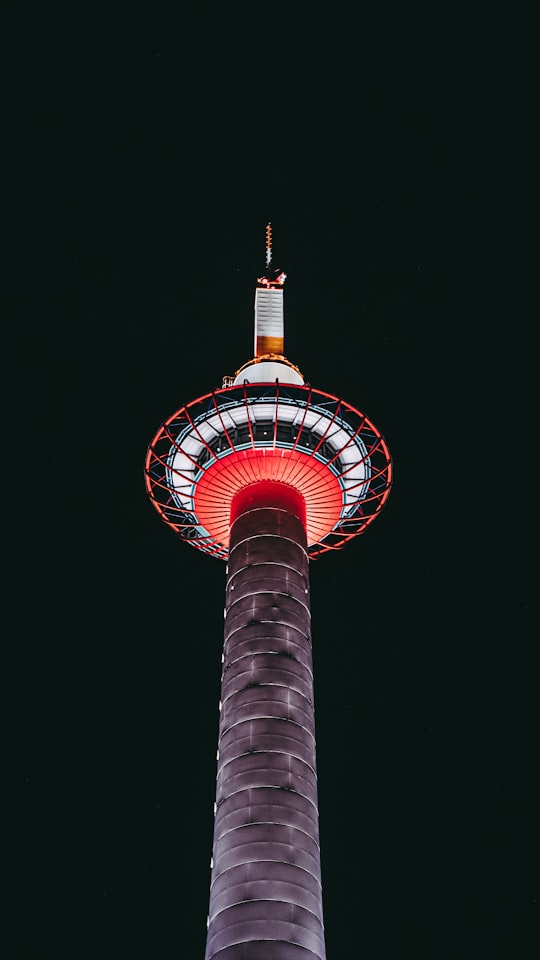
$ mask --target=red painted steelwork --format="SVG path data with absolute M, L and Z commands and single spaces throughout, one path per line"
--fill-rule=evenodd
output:
M 328 551 L 337 549 L 364 531 L 381 510 L 389 494 L 392 480 L 392 466 L 389 451 L 379 431 L 365 415 L 340 399 L 306 385 L 285 385 L 278 382 L 244 383 L 208 393 L 178 410 L 160 427 L 149 448 L 146 463 L 146 484 L 153 504 L 166 523 L 191 545 L 226 560 L 229 546 L 230 505 L 235 494 L 247 485 L 264 481 L 285 483 L 298 489 L 306 501 L 306 526 L 309 558 L 314 559 Z
M 304 500 L 306 513 L 305 524 L 308 544 L 317 542 L 330 533 L 340 517 L 342 502 L 342 494 L 338 479 L 323 463 L 297 450 L 263 448 L 237 451 L 213 463 L 200 478 L 194 494 L 195 509 L 200 522 L 214 540 L 228 547 L 231 507 L 234 496 L 249 485 L 264 481 L 273 481 L 295 488 Z

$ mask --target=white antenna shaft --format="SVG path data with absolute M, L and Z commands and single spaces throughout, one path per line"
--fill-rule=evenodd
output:
M 268 223 L 266 227 L 266 264 L 267 270 L 270 265 L 272 258 L 272 236 L 271 223 Z

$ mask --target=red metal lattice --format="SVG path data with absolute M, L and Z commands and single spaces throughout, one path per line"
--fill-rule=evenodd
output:
M 149 447 L 146 464 L 146 484 L 153 503 L 165 522 L 192 545 L 222 559 L 228 556 L 230 509 L 233 496 L 247 485 L 266 480 L 290 484 L 302 494 L 306 503 L 308 551 L 312 559 L 331 549 L 338 549 L 363 531 L 379 513 L 388 496 L 391 484 L 391 459 L 383 437 L 367 417 L 338 398 L 307 386 L 274 383 L 236 385 L 212 392 L 184 406 L 165 421 Z

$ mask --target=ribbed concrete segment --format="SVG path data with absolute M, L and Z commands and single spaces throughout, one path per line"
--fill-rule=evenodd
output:
M 233 522 L 228 571 L 214 844 L 206 960 L 325 960 L 319 853 L 308 566 L 304 524 L 280 506 L 248 507 Z

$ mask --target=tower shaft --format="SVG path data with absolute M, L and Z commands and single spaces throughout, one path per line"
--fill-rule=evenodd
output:
M 303 496 L 287 484 L 264 481 L 242 489 L 233 500 L 225 615 L 225 632 L 217 776 L 216 807 L 206 960 L 325 960 L 320 873 L 308 563 Z

